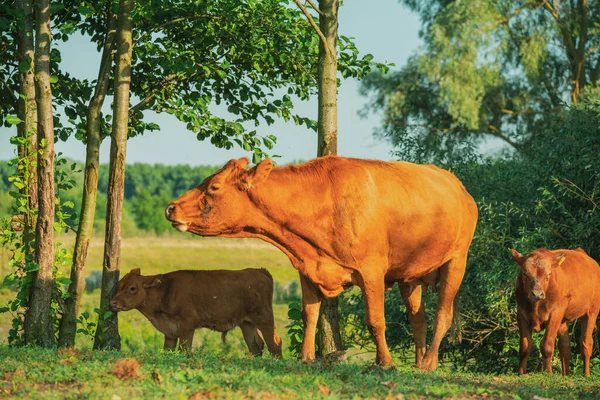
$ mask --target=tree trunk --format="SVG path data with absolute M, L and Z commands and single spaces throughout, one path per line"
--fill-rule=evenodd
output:
M 35 60 L 35 76 L 38 122 L 37 126 L 38 144 L 40 151 L 38 158 L 38 194 L 39 206 L 36 230 L 36 242 L 35 257 L 39 267 L 34 276 L 30 299 L 30 306 L 25 315 L 25 343 L 30 344 L 35 344 L 46 347 L 52 347 L 55 343 L 53 322 L 51 316 L 51 307 L 53 284 L 52 274 L 54 259 L 54 227 L 55 205 L 54 172 L 54 136 L 52 98 L 50 83 L 50 43 L 51 39 L 50 22 L 50 7 L 49 0 L 37 0 L 35 10 L 36 39 Z
M 85 271 L 89 243 L 92 235 L 96 204 L 98 183 L 99 153 L 101 141 L 101 111 L 109 85 L 116 28 L 116 16 L 112 10 L 112 0 L 107 1 L 106 31 L 105 40 L 95 92 L 88 107 L 86 126 L 86 161 L 84 179 L 84 187 L 80 217 L 73 255 L 73 263 L 70 276 L 71 282 L 68 290 L 69 296 L 65 301 L 65 311 L 60 322 L 58 347 L 73 347 L 75 343 L 79 305 L 85 286 Z
M 129 95 L 131 79 L 132 37 L 132 25 L 131 14 L 134 4 L 134 0 L 120 0 L 116 37 L 117 57 L 115 72 L 113 119 L 111 142 L 108 196 L 105 241 L 103 270 L 101 294 L 100 314 L 94 344 L 94 349 L 120 349 L 120 339 L 118 329 L 118 321 L 116 313 L 107 314 L 110 310 L 110 300 L 114 293 L 115 286 L 119 279 L 119 269 L 121 238 L 121 227 L 124 192 L 125 162 L 128 131 L 129 101 Z
M 318 77 L 318 156 L 337 155 L 337 137 L 338 133 L 337 120 L 337 58 L 336 54 L 337 44 L 338 14 L 339 0 L 319 0 L 319 8 L 322 14 L 319 20 L 319 27 L 326 40 L 326 44 L 321 40 L 319 48 Z M 320 314 L 317 327 L 317 335 L 316 339 L 319 356 L 324 356 L 342 350 L 342 345 L 339 325 L 338 304 L 338 298 L 324 299 L 321 304 Z
M 30 62 L 30 68 L 25 72 L 20 72 L 20 93 L 23 97 L 18 100 L 18 117 L 25 122 L 18 125 L 18 136 L 28 138 L 28 144 L 19 146 L 19 157 L 29 157 L 32 166 L 37 159 L 37 115 L 35 93 L 34 64 L 33 15 L 33 0 L 18 0 L 15 5 L 24 15 L 23 19 L 17 23 L 17 46 L 22 59 L 19 61 L 26 61 Z M 23 241 L 26 245 L 25 252 L 26 260 L 30 262 L 34 260 L 34 248 L 28 245 L 34 243 L 35 238 L 36 220 L 32 213 L 28 212 L 24 216 L 24 222 Z M 36 210 L 38 206 L 37 168 L 33 165 L 29 172 L 28 184 L 23 190 L 23 194 L 28 195 L 29 210 Z

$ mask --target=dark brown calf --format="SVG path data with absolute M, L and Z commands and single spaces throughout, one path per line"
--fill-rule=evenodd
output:
M 556 250 L 538 249 L 525 256 L 513 249 L 511 254 L 521 269 L 516 283 L 517 317 L 520 334 L 520 357 L 519 374 L 526 373 L 527 360 L 532 350 L 532 329 L 537 332 L 546 329 L 545 334 L 540 345 L 545 371 L 552 373 L 551 362 L 557 335 L 559 339 L 559 350 L 561 358 L 563 375 L 569 374 L 570 346 L 567 323 L 581 317 L 581 345 L 585 376 L 590 376 L 589 366 L 593 343 L 592 335 L 600 309 L 600 266 L 581 249 L 573 250 Z
M 113 311 L 126 311 L 135 308 L 148 318 L 155 328 L 165 335 L 164 349 L 175 349 L 178 340 L 181 348 L 186 350 L 191 347 L 195 328 L 207 328 L 224 333 L 237 326 L 241 328 L 245 342 L 253 355 L 260 355 L 265 344 L 257 332 L 260 330 L 271 354 L 281 356 L 281 342 L 275 330 L 272 305 L 273 289 L 273 280 L 269 272 L 264 269 L 247 269 L 236 271 L 221 270 L 199 271 L 176 271 L 164 274 L 151 276 L 141 276 L 139 268 L 134 268 L 117 283 L 116 292 L 110 303 Z

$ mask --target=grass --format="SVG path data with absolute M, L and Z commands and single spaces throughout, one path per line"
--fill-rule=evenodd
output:
M 496 376 L 477 374 L 452 373 L 444 371 L 426 373 L 405 367 L 394 370 L 369 369 L 367 364 L 332 365 L 324 363 L 304 364 L 296 360 L 279 360 L 268 357 L 258 358 L 231 355 L 225 350 L 214 353 L 195 352 L 189 355 L 152 350 L 133 353 L 45 350 L 30 348 L 12 348 L 0 344 L 0 397 L 31 398 L 111 398 L 132 399 L 167 398 L 171 399 L 210 398 L 396 398 L 526 399 L 539 398 L 568 399 L 600 399 L 600 390 L 597 380 L 578 377 L 564 378 L 558 375 L 534 374 L 521 377 L 514 375 Z M 125 357 L 134 357 L 141 366 L 128 375 L 138 376 L 129 380 L 115 375 L 115 365 Z

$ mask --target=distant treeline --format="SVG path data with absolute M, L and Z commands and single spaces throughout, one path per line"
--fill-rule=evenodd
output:
M 164 217 L 163 211 L 170 201 L 178 197 L 186 191 L 196 186 L 205 178 L 220 168 L 216 166 L 198 166 L 194 167 L 187 165 L 168 166 L 160 164 L 154 165 L 139 163 L 126 166 L 125 181 L 125 199 L 123 217 L 123 234 L 129 236 L 145 232 L 151 232 L 161 234 L 170 229 L 170 225 Z M 97 233 L 103 233 L 105 227 L 106 207 L 109 170 L 107 164 L 102 164 L 99 171 L 99 189 L 95 218 L 94 228 Z M 76 186 L 71 190 L 59 194 L 62 202 L 73 202 L 73 213 L 79 213 L 83 189 L 83 163 L 70 161 L 65 166 L 67 171 L 71 171 L 71 163 L 77 165 L 71 177 L 76 182 Z M 8 192 L 16 190 L 8 180 L 14 171 L 7 161 L 0 161 L 0 218 L 10 215 L 10 206 L 12 199 Z M 75 216 L 69 223 L 75 229 L 79 218 Z

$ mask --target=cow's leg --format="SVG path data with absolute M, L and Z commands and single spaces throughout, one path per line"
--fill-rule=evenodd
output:
M 169 337 L 165 335 L 164 345 L 164 349 L 167 350 L 173 350 L 176 348 L 177 342 L 177 337 L 173 338 L 174 337 Z
M 551 315 L 547 323 L 546 331 L 544 336 L 540 344 L 540 350 L 543 358 L 543 362 L 544 368 L 548 373 L 552 373 L 552 356 L 553 356 L 556 339 L 556 337 L 562 325 L 562 317 L 563 313 L 559 312 L 555 313 L 560 315 L 560 317 L 558 317 Z
M 385 325 L 384 303 L 385 283 L 382 276 L 376 278 L 366 279 L 362 277 L 363 282 L 361 288 L 362 289 L 366 308 L 366 318 L 367 326 L 375 341 L 377 354 L 375 364 L 385 367 L 393 367 L 394 363 L 389 352 L 386 341 L 385 335 L 386 323 Z
M 409 283 L 399 283 L 399 289 L 404 303 L 406 307 L 409 320 L 413 332 L 415 347 L 415 363 L 417 367 L 421 366 L 422 361 L 426 348 L 426 334 L 427 330 L 424 306 L 422 299 L 422 285 L 416 285 Z
M 519 330 L 520 338 L 519 355 L 520 359 L 519 366 L 519 375 L 526 373 L 527 363 L 529 357 L 531 353 L 533 348 L 532 343 L 532 331 L 530 322 L 517 310 L 517 321 Z
M 264 343 L 258 334 L 257 327 L 253 323 L 249 322 L 243 322 L 240 327 L 242 331 L 244 339 L 250 351 L 253 356 L 260 356 L 264 347 Z
M 433 329 L 434 335 L 431 343 L 425 354 L 421 368 L 425 370 L 431 371 L 436 369 L 438 365 L 438 353 L 441 342 L 451 325 L 453 313 L 453 302 L 460 286 L 466 269 L 466 253 L 458 255 L 440 268 L 440 280 L 439 295 L 435 319 Z
M 187 352 L 191 351 L 192 343 L 193 343 L 194 329 L 190 330 L 190 331 L 180 335 L 179 340 L 179 346 L 180 350 Z
M 560 328 L 558 332 L 558 344 L 562 367 L 562 375 L 566 376 L 570 373 L 569 368 L 570 359 L 571 355 L 571 350 L 568 326 L 566 323 L 563 323 Z
M 302 292 L 302 314 L 304 326 L 304 337 L 301 350 L 301 361 L 308 362 L 315 360 L 315 341 L 316 327 L 320 311 L 321 299 L 318 290 L 310 280 L 301 274 L 300 275 L 300 280 Z
M 598 315 L 597 313 L 593 314 L 588 314 L 584 315 L 581 319 L 581 349 L 583 361 L 584 369 L 584 376 L 590 376 L 590 359 L 592 351 L 593 345 L 593 332 L 595 328 L 596 322 Z

